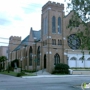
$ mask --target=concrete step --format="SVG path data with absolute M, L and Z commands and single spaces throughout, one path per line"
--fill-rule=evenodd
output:
M 44 70 L 40 70 L 34 73 L 38 74 L 36 75 L 52 75 L 50 73 L 45 70 L 47 69 L 42 69 Z

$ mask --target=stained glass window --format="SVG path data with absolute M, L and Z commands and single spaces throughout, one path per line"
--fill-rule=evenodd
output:
M 56 33 L 56 19 L 54 15 L 52 18 L 52 33 Z
M 29 57 L 29 65 L 32 65 L 32 47 L 30 47 L 29 54 L 30 54 Z
M 62 18 L 58 17 L 58 33 L 61 33 L 61 19 Z
M 37 65 L 40 65 L 40 47 L 39 45 L 37 52 Z
M 60 62 L 60 58 L 59 54 L 55 54 L 54 59 L 54 65 L 61 63 Z
M 79 38 L 76 34 L 71 34 L 68 38 L 67 43 L 68 41 L 68 45 L 71 49 L 75 49 L 73 50 L 79 49 L 79 48 L 81 44 L 81 42 Z

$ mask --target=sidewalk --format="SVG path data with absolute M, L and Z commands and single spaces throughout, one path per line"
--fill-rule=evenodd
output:
M 90 75 L 39 75 L 35 76 L 22 76 L 22 78 L 44 78 L 42 77 L 48 78 L 52 78 L 53 77 L 54 78 L 59 77 L 57 78 L 61 77 L 59 78 L 64 77 L 77 77 L 86 76 L 90 77 Z

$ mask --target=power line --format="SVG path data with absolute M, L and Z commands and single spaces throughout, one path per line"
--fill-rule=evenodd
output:
M 13 44 L 13 43 L 9 43 L 9 44 L 12 44 L 12 45 L 18 45 L 16 48 L 19 46 L 19 45 L 22 47 L 22 46 L 29 46 L 30 45 L 22 44 L 21 46 L 20 44 Z M 57 48 L 56 45 L 52 47 L 49 47 L 50 49 L 63 49 L 61 48 L 62 47 L 62 45 L 58 45 L 61 46 L 60 48 Z M 5 42 L 0 42 L 0 43 L 8 44 L 8 43 Z M 43 48 L 47 48 L 48 46 L 42 46 Z M 34 48 L 35 46 L 33 46 Z M 40 45 L 39 45 L 40 46 Z M 55 47 L 56 47 L 56 48 Z
M 6 44 L 10 44 L 5 42 L 0 42 L 1 43 Z
M 27 44 L 23 43 L 17 44 L 4 42 L 0 42 L 0 43 L 7 44 L 20 45 L 26 46 L 25 45 L 27 46 Z M 66 44 L 59 44 L 61 45 L 50 43 L 48 43 L 45 45 L 50 44 L 54 46 L 59 45 L 57 46 L 64 45 L 68 45 Z M 24 41 L 27 42 L 32 42 L 32 44 L 42 43 L 44 42 L 40 42 L 30 41 Z M 43 46 L 45 46 L 44 44 Z
M 32 42 L 30 43 L 35 44 L 39 43 L 43 44 L 43 42 L 39 42 L 31 41 L 24 41 L 26 42 L 24 43 L 17 44 L 12 43 L 0 42 L 1 43 L 6 44 L 17 45 L 16 49 L 17 48 L 20 46 L 22 47 L 23 46 L 30 46 L 26 44 L 25 43 L 28 42 Z M 53 45 L 52 43 L 47 43 L 41 47 L 46 48 L 47 48 L 49 47 L 46 45 L 51 44 L 52 46 L 52 48 L 50 47 L 48 48 L 54 49 L 63 49 L 63 45 L 69 45 L 67 44 L 63 44 L 59 45 L 57 44 Z M 8 39 L 9 38 L 5 38 L 1 37 L 0 38 L 4 39 Z M 60 48 L 56 48 L 59 46 L 60 46 Z M 16 39 L 15 38 L 15 40 L 16 40 Z M 18 41 L 18 40 L 17 39 L 17 41 Z
M 25 44 L 26 42 L 32 42 L 32 43 L 38 42 L 38 43 L 44 43 L 45 40 L 44 41 L 25 41 Z M 22 42 L 24 39 L 22 41 L 21 40 L 13 39 L 13 40 L 21 41 L 21 44 L 24 44 Z M 0 37 L 0 39 L 9 39 L 9 38 Z M 52 43 L 47 43 L 47 44 L 52 44 Z M 1 42 L 1 43 L 5 43 L 5 42 Z M 8 43 L 8 44 L 12 44 L 12 43 Z M 19 44 L 16 44 L 16 45 L 19 45 Z M 65 45 L 65 44 L 62 44 L 62 45 Z M 60 39 L 58 39 L 59 41 Z M 48 40 L 48 39 L 47 40 Z M 58 45 L 58 44 L 57 44 Z M 67 44 L 66 44 L 67 45 Z
M 44 44 L 44 43 L 46 44 L 44 45 L 39 45 L 42 46 L 43 48 L 47 48 L 49 47 L 46 45 L 50 45 L 51 44 L 52 46 L 52 48 L 50 46 L 49 48 L 53 49 L 63 49 L 63 46 L 65 46 L 69 44 L 65 44 L 61 43 L 60 45 L 57 44 L 53 45 L 53 43 L 46 43 L 44 41 L 43 42 L 41 41 L 42 42 L 37 41 L 39 42 L 31 41 L 25 41 L 25 42 L 18 44 L 11 43 L 1 42 L 0 43 L 8 44 L 17 45 L 16 49 L 17 48 L 20 46 L 22 47 L 23 46 L 30 46 L 24 43 L 28 42 L 32 42 L 30 43 L 35 44 L 39 43 Z M 0 37 L 0 38 L 4 39 L 8 39 L 6 38 Z M 60 46 L 60 48 L 57 47 Z M 16 39 L 15 38 L 15 40 L 16 40 Z M 18 41 L 18 40 L 17 39 L 17 41 Z M 72 50 L 73 50 L 73 49 L 72 48 Z
M 0 37 L 0 39 L 10 39 L 8 38 Z

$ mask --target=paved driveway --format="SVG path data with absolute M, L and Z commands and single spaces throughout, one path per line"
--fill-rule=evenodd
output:
M 86 77 L 86 76 L 81 77 L 75 76 L 77 77 L 73 76 L 75 77 L 56 77 L 52 78 L 54 77 L 49 78 L 51 77 L 46 77 L 32 78 L 21 78 L 5 75 L 1 75 L 0 73 L 0 90 L 82 90 L 80 86 L 77 85 L 79 85 L 83 82 L 88 82 L 89 84 L 90 80 L 90 76 Z

